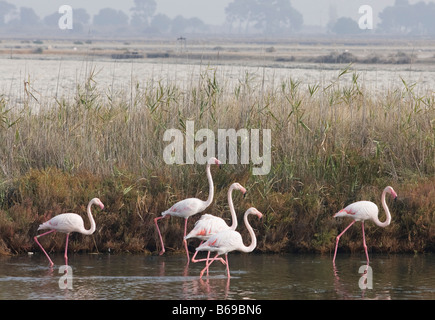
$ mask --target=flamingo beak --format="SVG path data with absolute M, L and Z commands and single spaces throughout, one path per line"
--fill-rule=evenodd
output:
M 220 170 L 222 166 L 222 162 L 220 160 L 216 159 L 215 162 L 215 164 L 219 166 L 219 168 Z

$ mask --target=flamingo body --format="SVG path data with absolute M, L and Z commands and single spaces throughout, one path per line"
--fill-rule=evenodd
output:
M 83 219 L 78 214 L 72 213 L 65 213 L 56 216 L 40 225 L 37 230 L 53 229 L 59 232 L 66 233 L 78 232 L 83 234 L 90 233 L 85 228 Z
M 391 222 L 391 215 L 386 203 L 385 198 L 387 193 L 391 194 L 396 200 L 397 194 L 391 186 L 387 186 L 383 191 L 381 198 L 381 202 L 383 207 L 386 214 L 386 220 L 383 222 L 380 221 L 378 217 L 379 211 L 378 207 L 375 203 L 368 201 L 359 201 L 351 204 L 346 207 L 335 214 L 334 213 L 334 217 L 348 217 L 354 220 L 336 237 L 336 243 L 333 261 L 334 266 L 337 252 L 338 244 L 341 237 L 356 221 L 361 221 L 362 225 L 363 244 L 367 260 L 367 263 L 369 263 L 369 259 L 367 247 L 365 239 L 364 224 L 365 220 L 371 220 L 377 225 L 381 227 L 387 227 Z
M 210 170 L 210 165 L 212 164 L 221 165 L 221 162 L 217 158 L 211 157 L 207 163 L 206 169 L 206 173 L 209 184 L 209 195 L 207 200 L 205 201 L 195 198 L 190 198 L 182 200 L 178 202 L 173 205 L 166 211 L 162 212 L 161 216 L 154 219 L 154 222 L 157 229 L 162 248 L 159 255 L 162 255 L 165 251 L 165 249 L 162 236 L 159 228 L 157 222 L 161 219 L 171 216 L 185 218 L 184 234 L 183 241 L 185 248 L 187 256 L 187 263 L 189 263 L 189 254 L 187 245 L 187 241 L 185 239 L 187 231 L 187 222 L 189 217 L 205 210 L 211 203 L 213 199 L 214 191 L 214 186 L 213 181 Z
M 237 251 L 237 250 L 241 251 L 245 248 L 242 237 L 240 233 L 236 231 L 228 229 L 213 235 L 209 237 L 210 238 L 197 249 L 199 251 L 206 251 L 215 252 L 219 255 L 225 254 L 232 251 Z
M 37 239 L 40 237 L 56 231 L 66 233 L 66 239 L 65 252 L 64 256 L 66 266 L 68 263 L 67 253 L 69 234 L 73 232 L 78 232 L 87 235 L 93 234 L 96 229 L 96 225 L 91 212 L 91 206 L 94 204 L 99 205 L 101 209 L 104 209 L 104 205 L 99 198 L 93 198 L 89 203 L 87 207 L 87 214 L 91 224 L 90 229 L 85 229 L 83 220 L 81 216 L 77 214 L 73 213 L 66 213 L 60 214 L 43 223 L 39 225 L 38 230 L 44 230 L 49 229 L 49 231 L 38 235 L 34 237 L 35 241 L 42 250 L 48 259 L 52 267 L 54 264 L 47 253 Z
M 233 183 L 230 187 L 227 194 L 228 198 L 228 202 L 232 219 L 232 223 L 229 227 L 226 222 L 222 218 L 208 214 L 205 214 L 196 222 L 194 227 L 185 238 L 185 240 L 192 238 L 197 238 L 201 240 L 201 244 L 210 237 L 210 236 L 225 230 L 235 230 L 238 224 L 237 217 L 234 207 L 232 197 L 232 193 L 234 189 L 240 190 L 245 196 L 246 190 L 243 186 L 238 183 Z M 207 265 L 210 255 L 210 250 L 207 255 L 207 259 L 195 259 L 198 252 L 197 250 L 192 258 L 192 262 L 196 263 L 205 260 Z M 225 264 L 225 261 L 221 258 L 218 259 Z
M 186 240 L 192 238 L 197 238 L 203 241 L 208 239 L 212 235 L 230 228 L 227 224 L 222 218 L 214 216 L 210 214 L 204 214 L 195 224 L 194 228 L 185 238 Z
M 372 220 L 377 219 L 379 211 L 378 207 L 375 203 L 368 201 L 358 201 L 347 206 L 334 215 L 334 217 L 349 217 L 357 221 Z
M 170 208 L 162 213 L 162 216 L 170 215 L 175 217 L 186 218 L 203 211 L 206 207 L 205 206 L 205 202 L 199 199 L 195 198 L 189 198 L 180 201 L 176 203 Z
M 237 226 L 237 217 L 234 209 L 234 205 L 232 199 L 232 190 L 236 189 L 240 190 L 244 194 L 246 194 L 246 190 L 243 186 L 238 183 L 233 183 L 230 187 L 228 191 L 228 202 L 232 219 L 232 225 L 228 226 L 226 222 L 222 218 L 208 214 L 202 215 L 200 219 L 196 222 L 194 227 L 184 239 L 197 238 L 201 240 L 206 240 L 212 235 L 222 231 L 230 229 L 235 230 Z
M 202 277 L 203 273 L 207 270 L 213 261 L 217 260 L 219 255 L 225 254 L 227 274 L 228 278 L 230 278 L 230 275 L 228 261 L 228 253 L 234 251 L 239 251 L 247 253 L 251 252 L 255 249 L 257 242 L 255 234 L 247 219 L 248 215 L 253 214 L 257 215 L 261 220 L 262 214 L 255 208 L 249 208 L 244 215 L 244 222 L 246 226 L 251 237 L 251 243 L 249 246 L 245 246 L 242 238 L 239 232 L 229 229 L 210 236 L 208 240 L 195 249 L 198 251 L 203 251 L 216 252 L 216 256 L 209 262 L 207 260 L 206 267 L 200 272 L 200 277 Z

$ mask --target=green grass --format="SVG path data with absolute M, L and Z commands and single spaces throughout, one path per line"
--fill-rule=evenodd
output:
M 0 94 L 0 254 L 18 253 L 38 249 L 33 240 L 38 224 L 56 214 L 73 211 L 84 213 L 88 200 L 98 196 L 106 206 L 105 210 L 96 214 L 97 231 L 90 237 L 75 235 L 71 237 L 70 249 L 74 251 L 157 252 L 159 245 L 153 219 L 172 204 L 186 197 L 207 198 L 208 188 L 204 165 L 167 165 L 163 160 L 163 134 L 167 128 L 176 128 L 184 132 L 186 121 L 193 120 L 197 129 L 272 129 L 272 169 L 266 176 L 251 175 L 252 165 L 225 165 L 222 170 L 212 169 L 215 185 L 215 200 L 206 212 L 229 218 L 225 193 L 232 182 L 239 182 L 248 189 L 248 198 L 235 197 L 235 205 L 240 221 L 243 213 L 249 206 L 256 206 L 264 215 L 263 221 L 253 222 L 258 238 L 258 250 L 274 252 L 330 252 L 334 249 L 335 237 L 349 222 L 332 218 L 333 214 L 351 202 L 363 199 L 380 203 L 380 194 L 386 185 L 392 185 L 400 196 L 396 204 L 388 200 L 392 213 L 392 224 L 384 230 L 367 222 L 367 242 L 371 250 L 386 252 L 419 252 L 434 251 L 435 96 L 431 91 L 422 92 L 416 84 L 410 84 L 403 80 L 402 86 L 379 94 L 366 90 L 357 72 L 348 66 L 337 73 L 337 79 L 324 85 L 316 83 L 304 87 L 297 79 L 284 79 L 275 87 L 264 86 L 261 80 L 246 74 L 234 84 L 222 83 L 211 68 L 203 72 L 196 82 L 172 84 L 155 81 L 142 86 L 134 85 L 126 91 L 109 94 L 95 82 L 93 71 L 77 88 L 73 98 L 60 97 L 43 103 L 35 100 L 31 91 L 27 91 L 22 105 L 16 105 Z M 160 223 L 168 250 L 182 250 L 183 221 L 173 218 Z M 353 228 L 341 241 L 341 250 L 362 251 L 360 228 Z M 44 238 L 51 251 L 62 251 L 65 238 L 58 235 Z M 191 218 L 190 227 L 199 216 Z M 246 236 L 242 223 L 239 230 Z

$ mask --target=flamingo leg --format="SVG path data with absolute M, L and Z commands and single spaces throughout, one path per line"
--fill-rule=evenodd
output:
M 209 255 L 208 253 L 208 258 L 200 259 L 195 259 L 195 261 L 192 260 L 192 262 L 196 262 L 195 263 L 204 261 L 208 261 L 210 253 Z M 217 260 L 218 260 L 223 264 L 225 265 L 226 263 L 224 259 L 219 257 Z
M 363 241 L 363 245 L 364 247 L 367 260 L 367 265 L 369 264 L 369 260 L 368 251 L 365 238 L 364 223 L 364 221 L 362 221 L 362 227 Z
M 200 276 L 201 279 L 203 275 L 203 274 L 207 269 L 208 271 L 208 269 L 212 262 L 218 258 L 219 254 L 217 253 L 215 257 L 208 263 L 207 262 L 205 268 L 201 271 Z
M 47 253 L 39 242 L 38 239 L 39 237 L 44 236 L 51 233 L 56 231 L 57 230 L 53 229 L 49 231 L 39 235 L 35 236 L 34 239 L 35 241 L 42 250 L 48 259 L 50 263 L 50 267 L 52 267 L 54 264 Z
M 334 265 L 335 263 L 335 262 L 337 251 L 339 241 L 342 235 L 357 221 L 355 220 L 353 220 L 344 230 L 343 232 L 339 234 L 336 238 L 336 243 L 334 255 L 333 260 Z
M 206 263 L 206 267 L 207 265 L 210 257 L 210 251 L 208 251 L 207 256 Z M 207 278 L 209 275 L 209 268 L 207 267 Z
M 227 275 L 228 279 L 230 278 L 230 274 L 228 260 L 228 255 L 226 252 L 225 256 L 227 271 Z
M 158 217 L 154 219 L 155 224 L 158 232 L 161 244 L 162 249 L 159 254 L 160 255 L 162 255 L 165 251 L 164 245 L 161 233 L 157 223 L 157 221 L 161 219 L 167 217 L 165 216 L 160 216 L 162 217 Z
M 67 267 L 68 263 L 67 249 L 68 247 L 69 233 L 67 233 L 66 236 L 66 242 L 64 256 L 65 260 L 65 264 Z
M 198 253 L 199 252 L 195 250 L 195 252 L 191 260 L 193 263 L 196 263 L 200 261 L 204 261 L 204 259 L 196 260 L 195 258 Z M 199 246 L 203 244 L 205 242 L 203 241 L 202 240 Z
M 187 231 L 187 226 L 188 218 L 185 218 L 185 223 L 184 232 L 183 240 L 187 256 L 187 264 L 189 264 L 190 258 L 187 244 L 187 240 L 185 239 L 184 238 L 186 237 Z
M 199 251 L 196 251 L 194 254 L 194 255 L 191 260 L 191 261 L 195 263 L 204 261 L 208 261 L 209 259 L 210 253 L 209 251 L 206 259 L 195 259 L 195 258 Z M 222 262 L 221 263 L 225 265 L 225 263 L 224 259 L 223 259 L 219 257 L 218 260 Z M 199 244 L 202 245 L 204 241 L 203 241 Z

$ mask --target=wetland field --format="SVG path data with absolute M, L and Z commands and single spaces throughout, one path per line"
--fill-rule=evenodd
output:
M 264 214 L 262 221 L 252 222 L 258 241 L 256 253 L 302 253 L 329 254 L 334 250 L 335 238 L 348 224 L 346 220 L 332 218 L 333 214 L 351 202 L 364 199 L 380 204 L 381 191 L 389 184 L 398 192 L 397 202 L 386 199 L 392 213 L 392 224 L 385 229 L 366 223 L 366 238 L 370 253 L 389 254 L 395 253 L 432 254 L 435 248 L 435 90 L 435 44 L 430 40 L 376 39 L 368 43 L 362 40 L 317 39 L 277 41 L 224 39 L 202 41 L 198 39 L 137 41 L 57 40 L 1 40 L 0 52 L 0 255 L 13 255 L 39 251 L 34 239 L 39 224 L 62 212 L 84 213 L 90 198 L 99 197 L 107 208 L 95 215 L 97 230 L 92 236 L 70 235 L 70 253 L 136 253 L 154 255 L 161 249 L 153 219 L 177 201 L 189 197 L 207 198 L 208 185 L 203 164 L 169 165 L 164 162 L 163 153 L 168 143 L 163 140 L 165 131 L 172 128 L 186 134 L 187 121 L 194 121 L 195 131 L 209 129 L 216 133 L 219 129 L 271 129 L 271 169 L 266 175 L 252 175 L 253 163 L 225 164 L 221 170 L 212 168 L 216 197 L 207 212 L 230 220 L 226 195 L 231 182 L 240 182 L 248 191 L 246 198 L 234 193 L 234 201 L 239 220 L 247 207 L 254 206 Z M 182 252 L 183 221 L 173 218 L 162 222 L 160 226 L 168 253 Z M 341 253 L 362 254 L 361 228 L 352 228 L 340 240 Z M 64 236 L 54 235 L 41 241 L 51 254 L 64 250 Z M 188 220 L 190 229 L 199 215 Z M 189 246 L 192 252 L 197 244 L 192 241 Z M 381 208 L 380 220 L 386 219 Z

